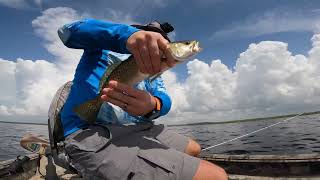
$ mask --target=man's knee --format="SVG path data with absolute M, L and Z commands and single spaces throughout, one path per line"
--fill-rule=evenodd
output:
M 185 153 L 195 157 L 199 155 L 201 151 L 201 147 L 198 143 L 191 139 L 189 139 L 189 141 L 188 145 L 185 150 Z
M 193 176 L 193 180 L 227 180 L 228 178 L 227 174 L 226 174 L 225 170 L 220 167 L 209 162 L 204 160 L 201 160 L 198 168 L 194 177 Z

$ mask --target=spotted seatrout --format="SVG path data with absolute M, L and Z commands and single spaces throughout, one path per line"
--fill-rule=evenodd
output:
M 146 74 L 140 72 L 135 60 L 131 55 L 127 60 L 123 61 L 119 61 L 109 66 L 105 73 L 103 75 L 100 81 L 99 90 L 99 95 L 95 98 L 77 106 L 73 109 L 76 114 L 82 119 L 87 121 L 91 123 L 95 122 L 98 113 L 103 102 L 100 97 L 102 89 L 108 86 L 109 81 L 113 80 L 132 86 L 148 78 L 152 81 L 154 79 L 169 68 L 165 62 L 165 58 L 162 59 L 161 64 L 161 72 L 155 75 Z M 172 57 L 176 60 L 176 64 L 182 63 L 187 60 L 192 56 L 198 53 L 201 49 L 198 41 L 192 40 L 194 41 L 186 41 L 172 42 L 168 44 L 168 49 Z M 116 56 L 110 55 L 109 58 L 117 58 Z

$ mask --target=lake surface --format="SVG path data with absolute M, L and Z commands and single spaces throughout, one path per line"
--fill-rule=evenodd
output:
M 299 116 L 284 122 L 283 121 L 289 118 L 269 119 L 243 122 L 220 124 L 211 124 L 187 126 L 176 126 L 171 128 L 176 130 L 180 133 L 194 138 L 201 144 L 202 148 L 206 148 L 218 144 L 252 132 L 276 123 L 282 121 L 282 123 L 256 133 L 219 146 L 213 148 L 203 152 L 204 153 L 244 154 L 277 154 L 282 155 L 291 154 L 314 153 L 320 153 L 320 114 L 314 114 L 312 115 Z
M 43 137 L 47 138 L 48 136 L 48 130 L 47 126 L 41 125 L 34 125 L 18 124 L 4 123 L 0 123 L 0 161 L 15 158 L 19 155 L 29 154 L 29 152 L 23 149 L 20 145 L 20 141 L 22 137 L 23 136 L 28 133 L 37 134 L 38 134 Z
M 231 142 L 211 149 L 205 152 L 206 153 L 248 154 L 290 154 L 313 153 L 320 153 L 320 114 L 314 114 L 312 115 L 300 116 L 272 127 L 243 138 Z M 243 122 L 220 124 L 189 125 L 185 126 L 174 126 L 169 128 L 175 130 L 180 133 L 194 138 L 201 144 L 202 149 L 237 137 L 254 131 L 260 129 L 288 118 L 280 118 L 278 119 L 271 119 Z M 19 141 L 24 134 L 29 133 L 38 134 L 44 137 L 48 137 L 47 130 L 47 126 L 39 125 L 11 124 L 5 123 L 0 123 L 0 161 L 14 158 L 18 155 L 23 155 L 29 153 L 20 146 Z

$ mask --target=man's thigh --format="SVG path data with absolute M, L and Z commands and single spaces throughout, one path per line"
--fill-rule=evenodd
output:
M 159 140 L 145 136 L 145 132 L 132 131 L 126 136 L 122 136 L 115 139 L 109 140 L 106 134 L 102 133 L 103 129 L 99 127 L 100 128 L 89 128 L 86 130 L 81 130 L 75 135 L 69 137 L 66 141 L 66 151 L 70 158 L 72 163 L 79 172 L 85 177 L 91 178 L 94 176 L 104 179 L 187 179 L 191 179 L 195 174 L 201 160 L 199 159 L 188 155 L 159 143 Z
M 160 125 L 155 125 L 149 130 L 151 135 L 152 136 L 156 139 L 162 144 L 166 146 L 174 149 L 181 152 L 185 152 L 186 149 L 189 143 L 190 138 L 185 136 L 178 133 L 173 130 L 169 129 L 164 125 L 162 124 L 158 124 Z
M 69 157 L 71 163 L 78 172 L 86 179 L 92 179 L 94 176 L 97 179 L 123 179 L 122 176 L 127 173 L 127 169 L 129 169 L 131 163 L 134 159 L 138 152 L 138 147 L 128 147 L 122 146 L 118 147 L 112 143 L 109 135 L 107 128 L 100 126 L 90 126 L 89 128 L 75 132 L 75 133 L 68 136 L 65 141 L 65 149 L 66 153 Z
M 156 148 L 152 149 L 140 149 L 138 153 L 137 157 L 132 164 L 131 169 L 131 173 L 133 174 L 132 179 L 135 180 L 150 180 L 154 179 L 159 180 L 192 180 L 196 173 L 200 163 L 200 159 L 188 155 L 184 153 L 171 148 L 169 149 L 163 149 Z

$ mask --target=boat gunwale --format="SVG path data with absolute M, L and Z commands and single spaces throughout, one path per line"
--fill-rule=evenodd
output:
M 5 169 L 3 168 L 8 168 L 17 158 L 13 159 L 11 159 L 0 161 L 0 170 Z M 39 155 L 37 154 L 26 154 L 28 155 L 24 155 L 30 158 L 29 161 L 33 161 L 38 159 Z
M 243 179 L 243 177 L 260 177 L 274 178 L 275 179 L 282 177 L 310 177 L 311 179 L 319 177 L 319 173 L 314 174 L 314 170 L 309 171 L 309 166 L 306 170 L 304 165 L 312 166 L 320 164 L 320 154 L 308 154 L 286 155 L 238 155 L 216 154 L 212 154 L 198 157 L 218 164 L 225 168 L 229 175 L 230 179 Z M 39 156 L 36 154 L 29 154 L 28 157 L 29 157 L 33 167 L 29 167 L 27 172 L 25 172 L 19 175 L 11 175 L 7 176 L 8 178 L 17 177 L 30 177 L 30 173 L 35 173 L 36 163 Z M 274 170 L 270 171 L 270 169 L 264 169 L 262 173 L 251 168 L 253 164 L 256 164 L 258 168 L 265 167 L 272 167 L 274 163 L 277 169 L 283 171 L 273 174 L 270 172 L 275 172 Z M 15 159 L 11 159 L 0 162 L 0 172 L 8 169 L 11 163 L 13 163 Z M 304 168 L 298 173 L 291 173 L 285 169 L 289 167 Z M 231 170 L 235 168 L 236 171 Z M 290 168 L 289 168 L 289 170 L 295 170 Z M 284 169 L 278 169 L 280 168 L 286 168 Z M 246 168 L 250 167 L 250 169 Z
M 11 174 L 10 169 L 11 168 L 10 166 L 14 163 L 17 158 L 8 160 L 0 161 L 0 179 L 27 179 L 34 175 L 37 168 L 37 163 L 39 159 L 39 155 L 37 154 L 28 154 L 24 156 L 26 156 L 30 158 L 28 161 L 23 164 L 22 163 L 23 172 L 19 172 L 17 173 Z
M 226 162 L 250 162 L 255 163 L 259 162 L 264 163 L 285 163 L 306 162 L 320 162 L 320 153 L 312 153 L 310 154 L 303 154 L 283 155 L 252 155 L 248 154 L 242 155 L 236 155 L 218 154 L 202 155 L 201 158 L 205 160 L 213 161 Z

